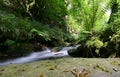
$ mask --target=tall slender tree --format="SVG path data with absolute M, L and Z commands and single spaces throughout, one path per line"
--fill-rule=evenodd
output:
M 112 2 L 111 9 L 111 13 L 108 23 L 113 22 L 115 18 L 116 15 L 115 15 L 118 11 L 118 4 L 117 0 L 113 0 Z

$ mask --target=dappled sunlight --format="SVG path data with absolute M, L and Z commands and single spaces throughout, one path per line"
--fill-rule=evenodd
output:
M 119 60 L 120 54 L 120 0 L 0 0 L 0 77 L 120 77 L 120 58 Z

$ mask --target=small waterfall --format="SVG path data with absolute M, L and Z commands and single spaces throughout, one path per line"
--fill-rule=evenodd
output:
M 13 59 L 0 63 L 0 65 L 14 64 L 17 63 L 26 63 L 35 61 L 40 60 L 52 58 L 55 58 L 68 56 L 67 50 L 68 52 L 68 50 L 76 48 L 78 46 L 74 47 L 64 47 L 58 52 L 51 52 L 51 50 L 50 49 L 46 47 L 44 51 L 38 52 L 33 52 L 27 56 L 26 57 L 22 57 L 14 59 Z

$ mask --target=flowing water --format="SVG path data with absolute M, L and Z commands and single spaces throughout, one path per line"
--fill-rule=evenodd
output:
M 0 65 L 14 64 L 17 63 L 26 63 L 35 61 L 40 60 L 52 58 L 56 58 L 68 56 L 68 55 L 67 51 L 71 49 L 77 48 L 77 46 L 75 47 L 63 47 L 60 51 L 56 52 L 51 52 L 51 50 L 50 49 L 46 47 L 45 50 L 44 50 L 40 52 L 33 52 L 27 56 L 14 59 L 8 60 L 4 62 L 1 62 Z

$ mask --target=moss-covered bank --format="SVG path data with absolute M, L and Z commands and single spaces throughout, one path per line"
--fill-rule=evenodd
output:
M 50 60 L 46 60 L 29 63 L 23 64 L 12 64 L 5 66 L 0 66 L 0 77 L 120 77 L 120 63 L 119 58 L 105 58 L 107 59 L 101 58 L 72 58 L 68 57 L 66 58 L 54 59 Z M 79 76 L 76 75 L 78 74 Z

